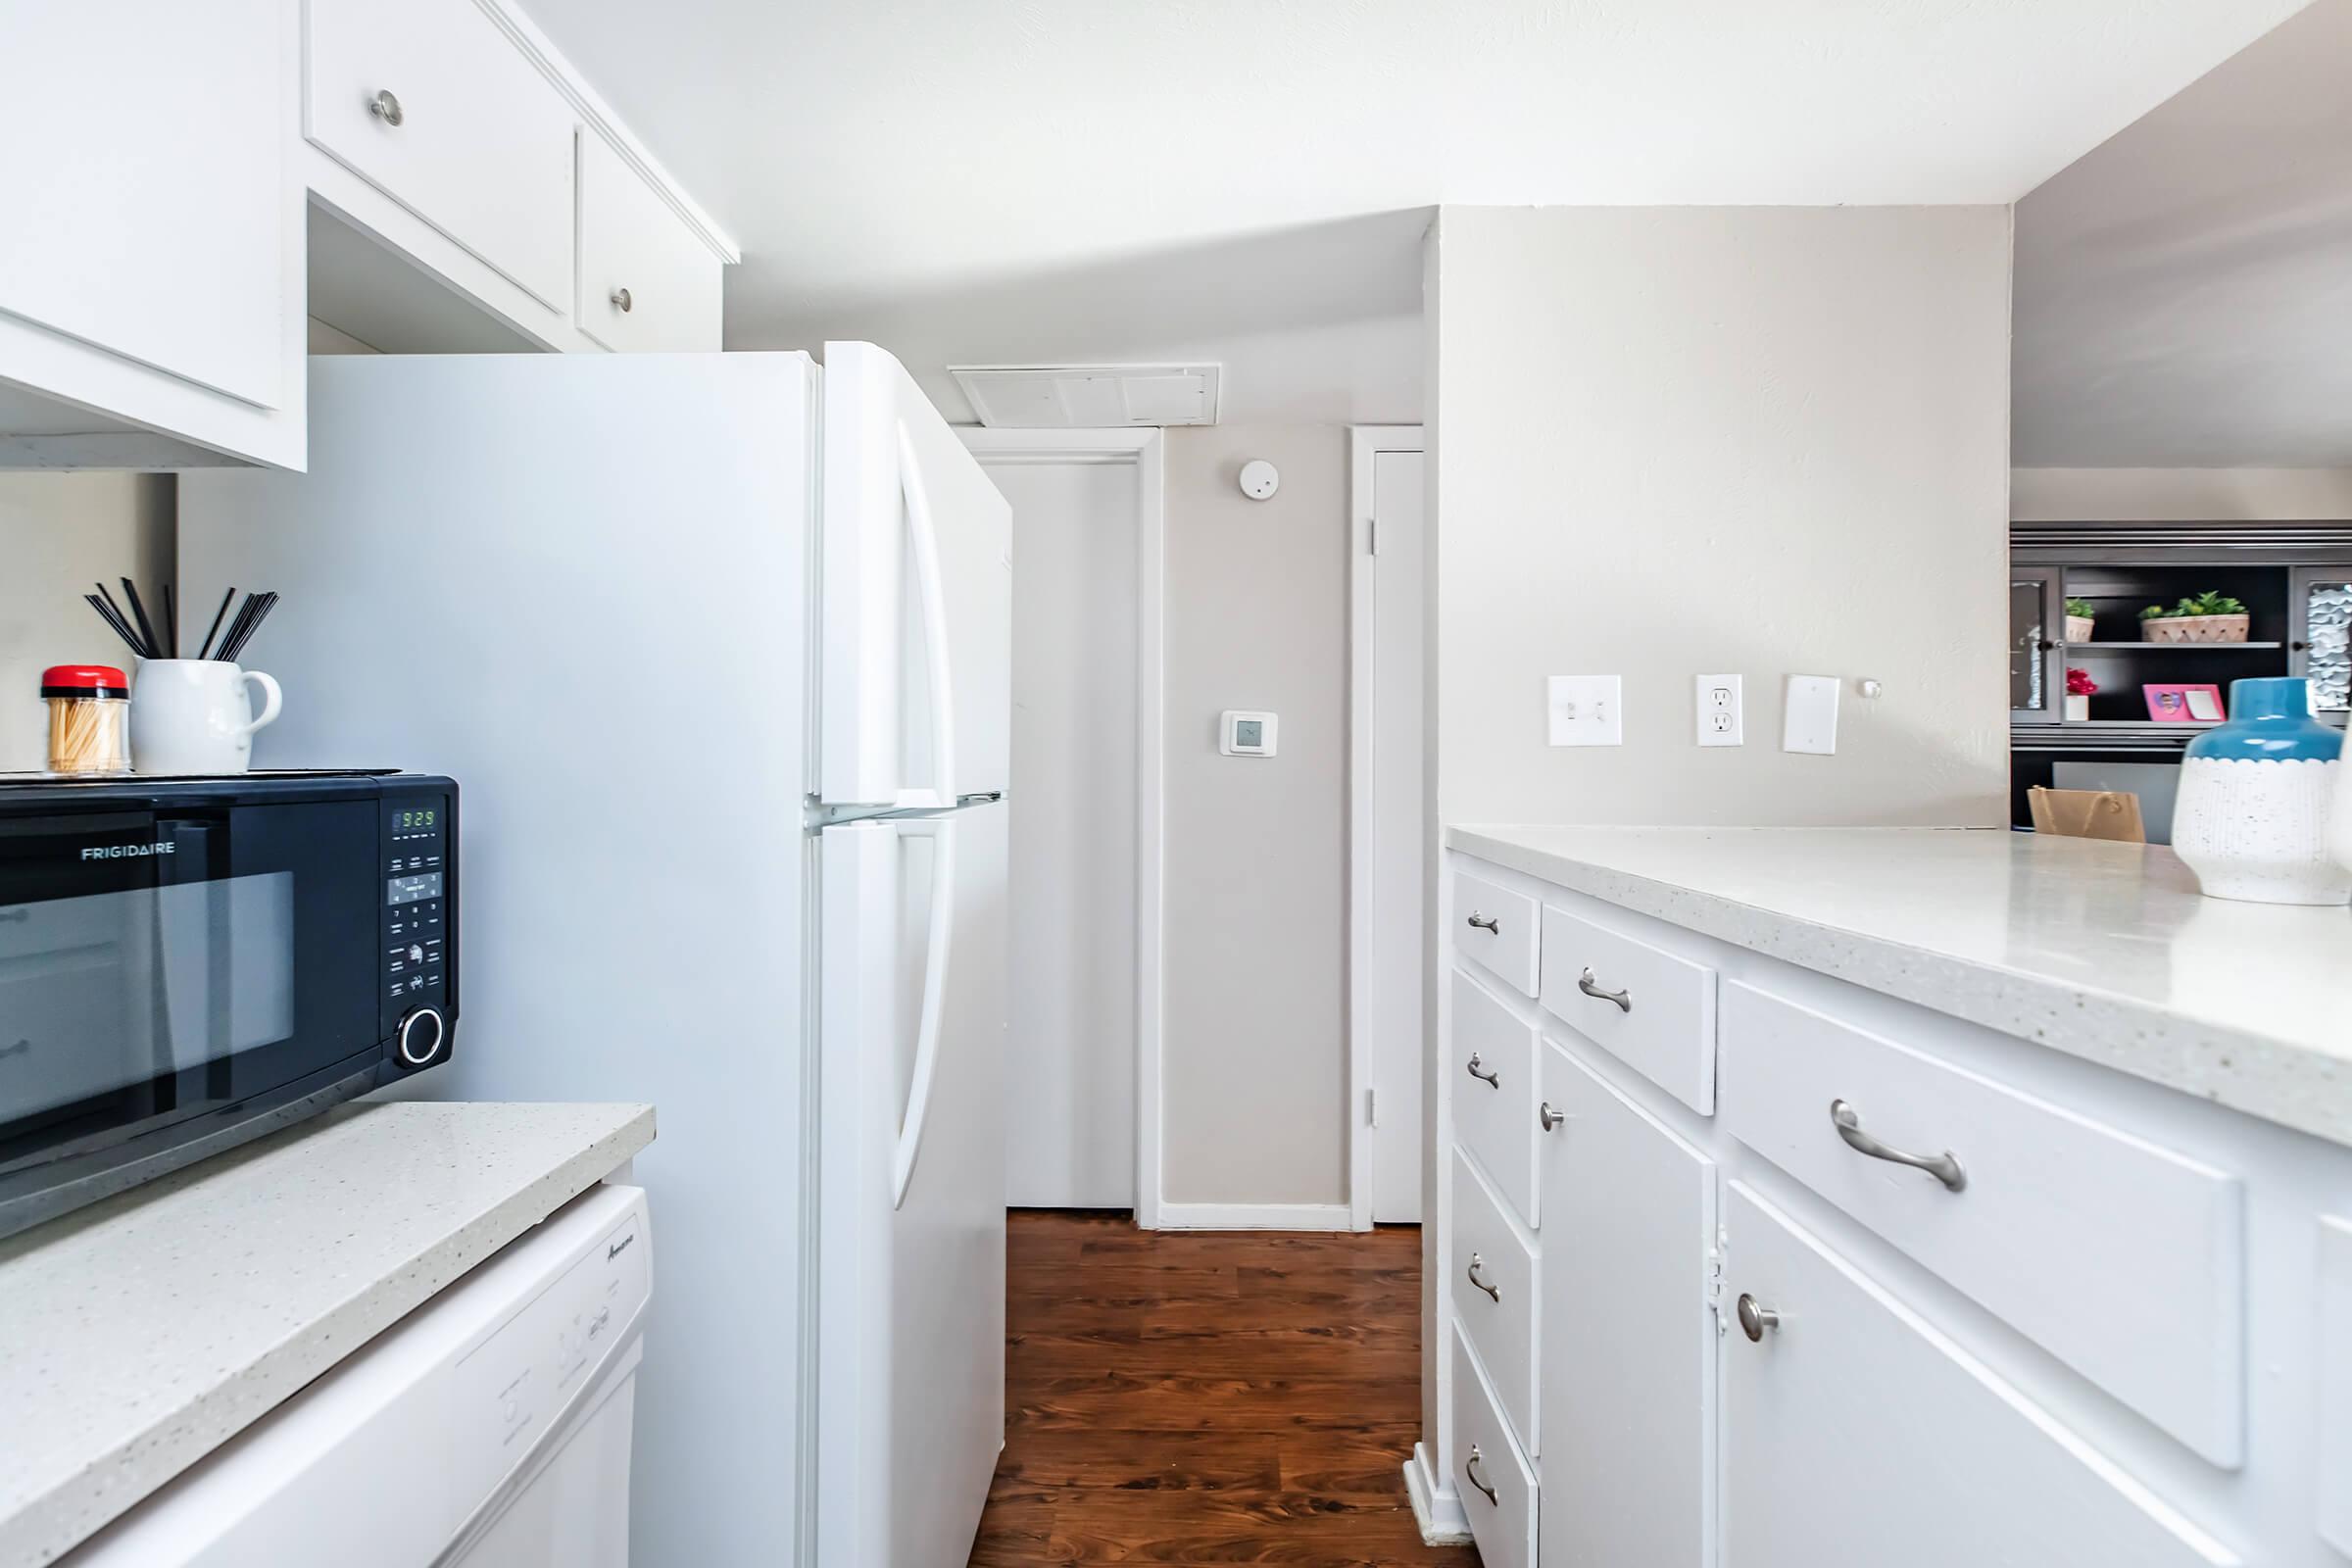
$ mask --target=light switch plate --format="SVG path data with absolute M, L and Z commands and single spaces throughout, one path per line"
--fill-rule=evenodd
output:
M 1834 755 L 1836 751 L 1840 682 L 1837 676 L 1791 675 L 1788 679 L 1785 707 L 1783 750 L 1791 754 Z
M 1623 744 L 1621 676 L 1574 676 L 1554 675 L 1547 678 L 1548 740 L 1551 746 L 1618 746 Z
M 1700 747 L 1737 747 L 1743 745 L 1743 709 L 1742 678 L 1739 673 L 1694 675 L 1695 742 Z

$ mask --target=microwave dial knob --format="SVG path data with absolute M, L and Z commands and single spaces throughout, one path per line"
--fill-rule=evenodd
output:
M 414 1067 L 427 1064 L 439 1054 L 447 1032 L 442 1015 L 433 1007 L 425 1006 L 415 1009 L 405 1016 L 399 1027 L 396 1046 L 399 1056 L 404 1065 Z

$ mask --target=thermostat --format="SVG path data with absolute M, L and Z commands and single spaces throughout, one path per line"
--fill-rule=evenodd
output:
M 1274 712 L 1227 710 L 1222 713 L 1220 755 L 1243 757 L 1272 757 L 1276 752 L 1278 717 Z

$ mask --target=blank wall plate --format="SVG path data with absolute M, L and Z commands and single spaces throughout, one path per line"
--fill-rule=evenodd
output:
M 1547 678 L 1548 740 L 1551 746 L 1618 746 L 1623 744 L 1621 677 L 1616 675 L 1587 676 L 1554 675 Z
M 1739 673 L 1694 675 L 1695 742 L 1700 747 L 1737 747 L 1743 745 L 1743 711 L 1742 679 Z
M 1837 734 L 1840 682 L 1837 676 L 1791 675 L 1788 679 L 1785 709 L 1783 750 L 1789 753 L 1834 755 L 1837 749 Z

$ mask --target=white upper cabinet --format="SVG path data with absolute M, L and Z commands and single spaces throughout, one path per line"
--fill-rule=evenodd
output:
M 309 140 L 552 311 L 568 314 L 572 288 L 574 115 L 563 95 L 473 0 L 309 0 L 305 124 Z
M 10 6 L 0 48 L 0 462 L 12 466 L 176 466 L 239 460 L 300 467 L 304 449 L 302 191 L 291 167 L 297 108 L 294 0 L 23 0 Z
M 603 137 L 585 132 L 580 142 L 578 326 L 605 348 L 619 352 L 689 352 L 715 350 L 720 342 L 722 265 L 714 253 L 681 223 L 661 193 L 640 176 Z

